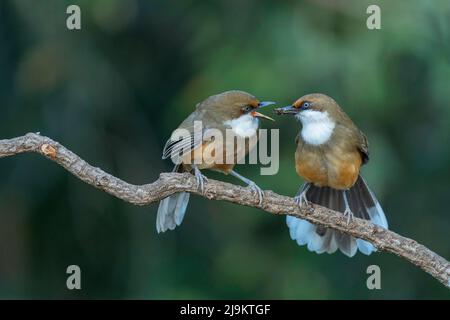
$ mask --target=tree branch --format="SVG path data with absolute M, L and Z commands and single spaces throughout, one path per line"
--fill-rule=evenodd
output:
M 57 163 L 78 178 L 87 183 L 127 202 L 137 205 L 146 205 L 160 200 L 176 192 L 185 191 L 205 197 L 211 200 L 223 200 L 246 206 L 258 208 L 276 215 L 285 215 L 289 214 L 306 220 L 312 223 L 326 227 L 335 229 L 370 242 L 380 250 L 391 252 L 417 266 L 450 288 L 450 264 L 447 260 L 415 241 L 380 227 L 366 220 L 356 218 L 347 226 L 347 221 L 341 213 L 313 204 L 300 208 L 292 198 L 277 194 L 271 191 L 266 191 L 262 205 L 259 205 L 250 189 L 215 180 L 209 179 L 205 186 L 205 193 L 201 194 L 197 189 L 195 179 L 190 173 L 161 173 L 159 179 L 152 183 L 143 185 L 133 185 L 111 175 L 96 167 L 92 166 L 68 149 L 49 138 L 35 133 L 30 133 L 26 135 L 12 139 L 0 140 L 0 158 L 27 152 L 36 152 Z

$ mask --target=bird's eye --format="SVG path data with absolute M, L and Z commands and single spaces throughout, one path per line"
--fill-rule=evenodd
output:
M 249 105 L 245 106 L 242 108 L 242 109 L 244 113 L 247 113 L 251 111 L 252 109 L 253 111 L 253 107 Z
M 301 106 L 301 109 L 304 110 L 309 109 L 311 105 L 309 102 L 303 102 Z

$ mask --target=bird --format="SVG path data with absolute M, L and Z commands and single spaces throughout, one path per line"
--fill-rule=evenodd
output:
M 163 152 L 163 159 L 171 158 L 175 163 L 173 172 L 194 172 L 198 189 L 203 193 L 205 184 L 209 180 L 201 172 L 201 170 L 208 169 L 231 175 L 239 179 L 245 183 L 253 190 L 257 197 L 260 206 L 263 200 L 264 192 L 256 183 L 234 171 L 234 165 L 243 159 L 248 152 L 256 146 L 258 137 L 258 131 L 261 118 L 276 121 L 270 117 L 258 112 L 260 108 L 275 104 L 271 101 L 260 101 L 254 96 L 244 91 L 236 90 L 230 90 L 209 97 L 196 105 L 196 109 L 174 131 L 166 143 Z M 158 233 L 174 229 L 182 223 L 189 200 L 189 192 L 178 192 L 160 201 L 157 213 L 156 228 Z M 229 139 L 223 138 L 231 132 L 232 136 L 243 140 L 243 144 L 235 143 L 235 138 Z M 174 134 L 178 132 L 184 132 L 184 134 Z
M 354 123 L 333 98 L 321 93 L 313 93 L 302 96 L 291 105 L 273 110 L 280 115 L 293 115 L 301 124 L 301 129 L 295 140 L 297 147 L 295 153 L 295 171 L 305 182 L 294 198 L 299 206 L 307 205 L 311 202 L 342 213 L 346 216 L 348 225 L 354 217 L 368 220 L 384 228 L 388 228 L 387 219 L 379 202 L 361 175 L 359 169 L 369 161 L 369 145 L 366 136 Z M 372 244 L 361 239 L 357 239 L 339 231 L 312 224 L 305 220 L 288 215 L 286 221 L 290 234 L 291 239 L 296 241 L 300 246 L 307 245 L 308 250 L 319 254 L 324 252 L 333 253 L 339 250 L 349 257 L 353 257 L 358 250 L 364 254 L 368 255 L 377 250 Z

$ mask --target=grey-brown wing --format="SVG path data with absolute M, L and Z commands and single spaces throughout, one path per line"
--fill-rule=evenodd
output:
M 183 155 L 189 153 L 196 148 L 201 145 L 202 141 L 203 132 L 201 126 L 195 123 L 196 119 L 201 118 L 198 110 L 196 110 L 183 121 L 177 129 L 172 132 L 171 137 L 167 141 L 164 147 L 163 152 L 162 158 L 165 159 L 171 157 L 178 157 Z
M 358 149 L 360 151 L 363 163 L 364 164 L 366 164 L 369 160 L 369 144 L 367 138 L 364 134 L 364 133 L 359 130 L 359 134 Z
M 175 156 L 182 156 L 185 154 L 189 153 L 196 148 L 201 145 L 202 134 L 196 134 L 193 129 L 187 128 L 178 128 L 172 133 L 171 138 L 168 139 L 163 150 L 162 159 L 166 159 Z
M 208 134 L 208 129 L 222 129 L 225 133 L 225 127 L 224 125 L 213 120 L 211 114 L 208 114 L 208 109 L 202 109 L 197 106 L 197 110 L 192 113 L 189 117 L 184 120 L 176 130 L 172 133 L 171 138 L 167 141 L 163 151 L 163 159 L 183 156 L 184 154 L 188 154 L 197 148 L 201 146 L 204 141 L 204 137 Z M 210 120 L 206 122 L 201 122 L 201 119 L 205 119 L 207 118 Z
M 296 136 L 294 142 L 295 140 L 295 144 L 298 145 L 300 141 L 301 137 L 301 133 L 299 132 Z

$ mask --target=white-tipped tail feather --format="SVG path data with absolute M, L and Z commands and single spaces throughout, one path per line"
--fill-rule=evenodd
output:
M 189 199 L 190 194 L 186 192 L 180 192 L 172 195 L 160 201 L 157 214 L 156 225 L 157 233 L 164 232 L 167 230 L 173 230 L 177 226 L 181 224 L 185 214 Z
M 179 192 L 181 193 L 176 193 L 160 201 L 157 213 L 156 224 L 156 228 L 158 233 L 164 232 L 168 230 L 173 230 L 182 223 L 186 210 L 189 200 L 190 194 L 185 192 Z M 172 171 L 175 172 L 183 172 L 183 166 L 175 165 Z
M 296 241 L 300 245 L 307 245 L 308 250 L 319 254 L 324 252 L 333 253 L 338 249 L 347 256 L 352 257 L 355 255 L 358 249 L 364 254 L 368 255 L 377 250 L 372 244 L 364 240 L 358 239 L 338 231 L 317 226 L 305 220 L 290 216 L 287 216 L 286 221 L 289 228 L 291 239 Z M 349 205 L 355 217 L 361 218 L 369 220 L 378 225 L 387 229 L 388 225 L 385 215 L 378 201 L 361 176 L 360 176 L 354 186 L 347 191 Z M 324 206 L 336 211 L 344 212 L 345 208 L 342 190 L 337 190 L 326 187 L 322 188 L 310 185 L 306 196 L 309 202 Z M 299 195 L 305 189 L 306 185 L 299 191 Z

